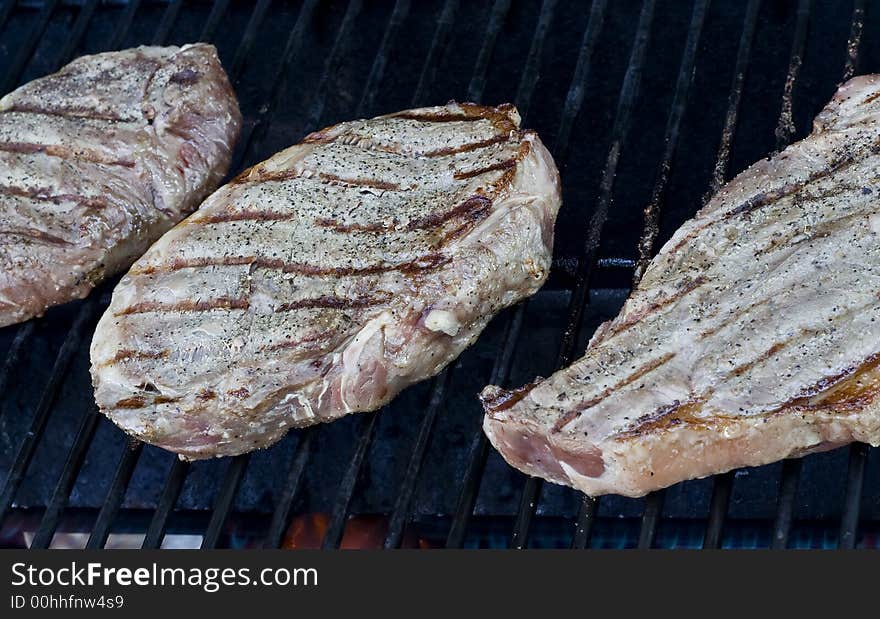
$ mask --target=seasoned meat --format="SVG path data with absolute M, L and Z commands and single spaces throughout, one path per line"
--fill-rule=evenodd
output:
M 209 197 L 198 211 L 157 242 L 120 282 L 92 343 L 92 371 L 99 408 L 128 433 L 192 459 L 241 453 L 276 442 L 288 429 L 332 420 L 349 413 L 379 409 L 407 385 L 436 374 L 472 343 L 495 313 L 538 290 L 549 272 L 555 215 L 560 203 L 558 175 L 552 159 L 534 132 L 519 130 L 519 115 L 513 106 L 488 107 L 452 103 L 446 106 L 411 110 L 374 119 L 348 122 L 318 132 L 245 172 Z
M 756 163 L 728 184 L 662 248 L 617 317 L 596 331 L 583 358 L 550 377 L 512 392 L 489 386 L 481 395 L 486 409 L 484 431 L 507 461 L 524 472 L 595 495 L 609 493 L 636 496 L 685 480 L 826 449 L 854 441 L 880 444 L 880 268 L 880 75 L 858 77 L 844 84 L 815 121 L 812 135 L 771 158 Z
M 32 81 L 0 99 L 0 327 L 41 315 L 48 307 L 87 295 L 97 282 L 125 268 L 219 185 L 227 170 L 241 120 L 236 99 L 212 45 L 198 44 L 181 47 L 145 47 L 78 58 L 57 73 Z

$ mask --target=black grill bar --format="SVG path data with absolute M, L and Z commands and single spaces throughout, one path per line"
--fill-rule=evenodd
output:
M 382 39 L 367 79 L 365 88 L 355 113 L 359 117 L 366 115 L 372 107 L 386 68 L 390 48 L 409 12 L 410 6 L 410 0 L 396 0 L 388 23 L 384 31 Z
M 760 0 L 750 0 L 746 10 L 743 29 L 740 39 L 725 119 L 718 152 L 709 189 L 703 199 L 704 204 L 715 194 L 727 178 L 731 148 L 736 131 L 741 98 L 748 69 L 760 5 Z M 707 548 L 720 548 L 734 477 L 734 473 L 730 472 L 713 478 L 713 488 L 703 546 Z
M 255 39 L 257 35 L 266 13 L 271 4 L 271 0 L 259 0 L 255 6 L 238 46 L 229 71 L 230 80 L 233 84 L 237 83 L 248 58 Z
M 803 56 L 812 0 L 800 0 L 797 11 L 796 26 L 791 52 L 789 66 L 783 94 L 782 108 L 775 134 L 777 140 L 776 147 L 778 152 L 789 144 L 795 131 L 792 115 L 792 108 L 793 90 L 798 77 L 803 60 Z
M 20 443 L 0 496 L 0 523 L 5 519 L 34 454 L 47 422 L 70 364 L 83 339 L 84 332 L 94 317 L 97 307 L 97 301 L 92 297 L 83 302 L 57 355 L 47 382 L 35 411 L 30 428 Z
M 459 2 L 458 0 L 445 0 L 432 40 L 428 53 L 421 72 L 417 86 L 412 99 L 412 106 L 417 107 L 423 104 L 429 94 L 429 89 L 434 80 L 437 65 L 448 45 Z
M 122 46 L 129 31 L 135 15 L 140 5 L 141 0 L 129 0 L 126 6 L 116 31 L 107 49 L 116 50 Z
M 176 504 L 190 467 L 190 463 L 175 458 L 165 484 L 162 495 L 157 503 L 154 513 L 142 544 L 143 549 L 155 549 L 160 547 L 164 538 L 167 527 L 167 523 L 173 509 Z
M 611 136 L 611 142 L 600 184 L 599 195 L 594 213 L 589 223 L 589 228 L 577 271 L 575 284 L 569 304 L 567 321 L 557 361 L 557 369 L 570 365 L 588 295 L 588 285 L 605 222 L 607 220 L 620 153 L 629 130 L 639 88 L 655 5 L 654 0 L 644 0 L 642 7 L 628 67 L 620 93 L 616 115 Z M 527 545 L 530 526 L 537 504 L 542 486 L 542 479 L 530 476 L 526 481 L 512 532 L 510 546 L 514 548 L 523 548 Z
M 354 27 L 355 22 L 362 9 L 362 0 L 350 0 L 334 41 L 325 63 L 322 75 L 314 92 L 314 98 L 307 119 L 307 126 L 316 127 L 321 121 L 326 103 L 328 85 L 330 78 L 337 70 L 351 39 L 351 32 Z
M 726 519 L 735 474 L 734 470 L 713 477 L 713 487 L 706 529 L 702 548 L 707 549 L 717 549 L 721 547 L 724 523 Z
M 450 368 L 445 368 L 435 379 L 432 387 L 430 400 L 422 421 L 417 439 L 413 448 L 410 460 L 393 509 L 384 543 L 384 549 L 399 548 L 411 513 L 412 498 L 414 494 L 419 475 L 427 450 L 438 412 L 442 406 L 452 372 Z
M 212 9 L 206 21 L 202 31 L 199 37 L 199 41 L 212 41 L 215 37 L 217 29 L 229 6 L 230 0 L 216 0 L 213 4 Z
M 784 460 L 777 504 L 777 512 L 773 527 L 773 534 L 771 542 L 771 549 L 782 549 L 787 547 L 794 513 L 794 500 L 796 496 L 802 463 L 800 458 Z
M 114 521 L 124 498 L 129 484 L 144 446 L 143 442 L 132 440 L 126 444 L 109 489 L 92 529 L 86 545 L 87 549 L 102 549 L 107 541 Z
M 239 170 L 243 162 L 249 162 L 264 137 L 269 125 L 271 111 L 276 110 L 283 94 L 286 81 L 286 75 L 292 61 L 301 47 L 306 27 L 313 13 L 318 0 L 306 0 L 299 12 L 295 23 L 286 42 L 277 70 L 273 76 L 272 85 L 267 99 L 269 104 L 257 110 L 256 118 L 250 131 L 241 138 L 242 147 L 238 150 L 240 154 L 235 158 L 231 170 Z M 249 49 L 267 7 L 257 6 L 235 57 L 243 60 L 233 64 L 232 80 L 237 81 L 244 64 L 242 47 Z M 260 19 L 257 21 L 258 11 Z M 263 3 L 268 5 L 268 0 Z
M 73 27 L 63 48 L 56 62 L 56 66 L 60 67 L 70 62 L 77 50 L 90 23 L 98 4 L 98 0 L 88 0 L 79 11 Z
M 37 47 L 60 0 L 47 0 L 44 4 L 26 42 L 19 48 L 18 52 L 11 63 L 0 87 L 0 93 L 6 93 L 12 90 L 18 83 L 29 61 Z
M 467 91 L 467 100 L 474 102 L 480 102 L 485 87 L 486 77 L 498 35 L 511 6 L 511 0 L 496 0 L 493 5 L 484 37 L 475 63 L 475 67 Z
M 370 415 L 370 419 L 362 426 L 355 451 L 337 494 L 329 526 L 321 545 L 328 547 L 337 547 L 341 541 L 348 514 L 348 509 L 360 475 L 360 469 L 372 439 L 376 415 Z M 292 461 L 287 483 L 276 507 L 264 545 L 268 547 L 277 547 L 281 544 L 285 528 L 289 519 L 291 504 L 299 489 L 304 469 L 310 458 L 315 436 L 321 430 L 319 425 L 306 430 L 303 438 L 298 445 L 296 455 Z M 389 52 L 396 35 L 409 10 L 409 0 L 398 0 L 393 9 L 375 58 L 356 112 L 357 117 L 364 115 L 372 103 L 383 78 Z
M 0 393 L 5 394 L 9 379 L 13 369 L 19 362 L 25 345 L 30 339 L 34 332 L 36 321 L 32 319 L 19 327 L 7 353 L 6 358 L 0 371 Z M 4 410 L 3 403 L 0 401 L 0 415 L 2 415 Z
M 861 504 L 866 462 L 868 457 L 868 446 L 862 443 L 854 443 L 850 449 L 848 471 L 844 504 L 838 543 L 838 548 L 853 549 L 857 542 L 858 524 Z
M 472 445 L 469 451 L 468 464 L 464 477 L 454 516 L 446 542 L 446 548 L 461 548 L 464 543 L 468 525 L 476 503 L 488 454 L 488 439 L 481 429 L 482 424 L 478 424 Z M 507 382 L 513 363 L 513 359 L 527 304 L 521 303 L 512 309 L 512 317 L 506 322 L 502 341 L 514 343 L 503 347 L 493 366 L 490 378 L 490 384 L 503 384 Z
M 362 423 L 355 449 L 340 485 L 328 525 L 327 531 L 322 542 L 322 549 L 334 549 L 339 547 L 342 540 L 351 502 L 360 476 L 362 464 L 375 433 L 379 413 L 364 413 Z
M 306 466 L 310 458 L 320 426 L 312 426 L 303 431 L 297 444 L 296 451 L 289 470 L 287 479 L 277 503 L 264 543 L 264 548 L 277 548 L 281 545 L 288 522 L 293 501 L 297 495 L 301 486 Z
M 638 548 L 643 549 L 649 549 L 653 547 L 656 536 L 658 525 L 661 517 L 665 495 L 665 490 L 660 490 L 649 494 L 646 498 L 641 524 L 638 543 Z
M 746 12 L 743 29 L 739 43 L 732 84 L 729 97 L 727 110 L 716 162 L 709 189 L 704 198 L 704 202 L 709 200 L 726 181 L 733 139 L 736 131 L 740 104 L 745 80 L 748 68 L 761 0 L 750 0 Z
M 456 509 L 456 513 L 447 540 L 447 547 L 462 547 L 468 524 L 476 502 L 488 453 L 488 441 L 479 426 L 469 454 L 468 466 Z M 583 99 L 583 86 L 587 81 L 594 48 L 600 32 L 606 6 L 606 0 L 596 0 L 593 4 L 583 38 L 571 84 L 567 95 L 560 126 L 570 127 L 579 112 Z M 512 316 L 505 326 L 502 350 L 492 369 L 489 383 L 499 385 L 507 382 L 515 349 L 528 303 L 528 299 L 512 310 Z M 559 153 L 566 150 L 570 131 L 561 131 L 556 144 L 556 159 L 563 161 Z M 544 47 L 542 43 L 532 45 L 532 53 L 538 53 Z M 525 88 L 521 85 L 518 92 L 527 92 L 530 98 L 535 88 Z M 541 19 L 536 34 L 547 31 L 541 29 Z M 476 72 L 480 70 L 481 64 L 478 60 Z M 494 27 L 490 20 L 490 33 Z M 484 77 L 479 84 L 486 82 Z M 523 80 L 527 79 L 524 72 Z
M 15 7 L 17 0 L 6 0 L 0 8 L 0 31 L 5 27 L 10 16 L 12 11 Z
M 162 18 L 153 39 L 153 45 L 166 45 L 167 41 L 176 22 L 183 0 L 172 0 L 168 5 L 163 13 Z
M 859 51 L 865 16 L 865 12 L 866 0 L 855 0 L 850 32 L 847 48 L 847 58 L 845 64 L 843 75 L 844 80 L 850 79 L 856 72 L 858 68 L 858 63 Z
M 99 414 L 95 406 L 89 406 L 82 418 L 73 445 L 68 451 L 68 455 L 61 474 L 41 520 L 40 524 L 31 545 L 32 549 L 48 548 L 56 531 L 64 509 L 67 504 L 70 494 L 89 449 L 99 421 Z
M 552 22 L 556 5 L 556 0 L 545 0 L 542 4 L 536 27 L 527 59 L 515 98 L 521 117 L 527 118 L 534 91 L 538 81 L 544 43 Z
M 634 289 L 639 283 L 651 259 L 654 243 L 658 234 L 658 224 L 670 172 L 677 149 L 681 126 L 688 100 L 689 92 L 693 79 L 697 49 L 708 6 L 708 0 L 697 0 L 694 5 L 692 16 L 666 129 L 664 153 L 656 174 L 656 178 L 649 203 L 644 212 L 644 222 L 638 246 L 639 257 L 633 275 L 632 285 Z M 662 514 L 663 501 L 665 493 L 661 491 L 648 496 L 645 504 L 639 541 L 639 548 L 649 548 L 653 545 L 659 520 Z
M 212 549 L 216 548 L 219 537 L 235 498 L 238 488 L 246 470 L 250 457 L 250 453 L 245 453 L 234 457 L 228 465 L 227 471 L 217 496 L 207 528 L 201 545 L 201 549 Z

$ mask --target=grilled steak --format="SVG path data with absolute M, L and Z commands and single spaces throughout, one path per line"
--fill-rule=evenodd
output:
M 198 44 L 181 47 L 146 47 L 78 58 L 57 73 L 32 81 L 0 99 L 0 327 L 41 315 L 48 307 L 85 296 L 98 281 L 125 268 L 217 186 L 225 174 L 241 121 L 236 100 L 212 45 Z
M 551 377 L 511 392 L 490 386 L 483 391 L 485 433 L 509 463 L 527 473 L 595 495 L 609 493 L 636 496 L 682 481 L 749 465 L 759 465 L 856 441 L 880 444 L 880 249 L 880 76 L 864 76 L 845 83 L 815 121 L 812 135 L 771 158 L 758 162 L 722 188 L 697 216 L 683 225 L 659 253 L 617 317 L 597 330 L 583 358 Z
M 560 203 L 558 175 L 552 159 L 534 132 L 519 130 L 519 113 L 510 105 L 495 108 L 451 103 L 447 106 L 411 110 L 378 118 L 344 123 L 318 132 L 247 171 L 209 197 L 197 212 L 159 240 L 132 268 L 114 292 L 112 303 L 98 326 L 90 351 L 98 407 L 128 433 L 192 459 L 241 453 L 274 443 L 290 428 L 332 420 L 350 412 L 377 410 L 406 386 L 439 372 L 476 338 L 494 313 L 533 293 L 543 284 L 550 266 L 553 222 Z

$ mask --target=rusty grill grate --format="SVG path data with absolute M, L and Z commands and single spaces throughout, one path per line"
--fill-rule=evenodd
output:
M 246 121 L 233 163 L 233 173 L 300 139 L 307 131 L 340 120 L 455 98 L 517 104 L 526 126 L 537 128 L 558 160 L 566 190 L 553 273 L 545 290 L 496 319 L 475 347 L 429 383 L 410 389 L 378 415 L 362 415 L 293 433 L 268 452 L 191 465 L 126 438 L 94 410 L 87 370 L 87 349 L 93 326 L 109 299 L 112 281 L 83 301 L 48 312 L 46 317 L 0 331 L 6 357 L 0 369 L 0 480 L 0 545 L 60 546 L 60 534 L 79 531 L 87 548 L 104 548 L 111 533 L 131 533 L 144 548 L 160 547 L 170 534 L 197 534 L 201 546 L 340 546 L 359 525 L 375 545 L 392 548 L 404 545 L 460 546 L 702 546 L 875 546 L 880 525 L 880 495 L 864 491 L 878 475 L 867 445 L 683 484 L 636 501 L 612 497 L 594 500 L 513 472 L 493 453 L 480 429 L 481 413 L 474 395 L 482 384 L 514 384 L 571 363 L 597 324 L 615 313 L 630 286 L 638 282 L 656 247 L 736 170 L 808 133 L 810 120 L 844 77 L 879 66 L 880 32 L 867 31 L 866 0 L 831 7 L 810 0 L 682 3 L 669 0 L 568 2 L 561 0 L 484 2 L 328 2 L 66 1 L 6 2 L 0 4 L 0 91 L 58 68 L 77 55 L 141 44 L 181 43 L 197 39 L 215 42 L 240 98 Z

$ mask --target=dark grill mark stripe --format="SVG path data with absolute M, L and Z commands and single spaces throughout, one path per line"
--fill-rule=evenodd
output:
M 239 298 L 220 297 L 215 299 L 203 300 L 185 300 L 169 303 L 150 301 L 137 303 L 117 312 L 116 316 L 155 312 L 200 312 L 218 309 L 244 310 L 249 308 L 249 299 Z
M 4 229 L 0 228 L 0 235 L 4 235 L 13 236 L 59 247 L 70 247 L 72 243 L 60 237 L 50 234 L 46 232 L 31 228 L 8 228 Z
M 481 168 L 465 171 L 458 171 L 454 173 L 453 178 L 457 180 L 465 180 L 486 174 L 494 171 L 505 170 L 510 170 L 516 167 L 519 161 L 519 157 L 515 157 Z
M 170 351 L 166 349 L 159 351 L 154 351 L 127 349 L 120 349 L 117 352 L 109 363 L 125 361 L 137 359 L 147 359 L 154 360 L 166 358 L 170 355 Z M 107 365 L 108 363 L 103 364 Z
M 492 202 L 488 197 L 474 195 L 450 210 L 439 213 L 433 213 L 411 220 L 404 225 L 387 224 L 383 222 L 351 223 L 344 223 L 328 218 L 319 218 L 314 221 L 319 226 L 329 228 L 339 232 L 365 232 L 380 233 L 392 231 L 406 231 L 429 230 L 439 227 L 448 222 L 459 217 L 468 217 L 475 218 L 491 210 Z
M 113 159 L 91 149 L 73 149 L 59 145 L 47 145 L 25 142 L 0 142 L 0 151 L 27 154 L 41 153 L 46 155 L 63 159 L 82 161 L 99 164 L 132 168 L 136 165 L 134 161 Z
M 490 138 L 464 144 L 454 147 L 446 147 L 424 152 L 420 156 L 429 158 L 436 157 L 447 156 L 476 150 L 507 142 L 511 140 L 511 135 L 509 134 L 497 135 Z
M 63 108 L 52 109 L 35 105 L 17 103 L 3 112 L 5 113 L 14 112 L 57 117 L 75 119 L 84 119 L 100 121 L 117 122 L 134 122 L 139 119 L 123 117 L 109 112 L 97 112 L 96 110 L 82 106 L 67 106 Z
M 246 209 L 241 211 L 225 211 L 214 214 L 199 216 L 186 220 L 188 225 L 201 224 L 207 225 L 219 223 L 242 221 L 283 221 L 296 219 L 300 216 L 294 212 L 283 212 L 263 211 L 251 209 Z
M 290 311 L 300 309 L 362 309 L 388 302 L 392 296 L 388 295 L 369 297 L 368 296 L 352 298 L 341 297 L 329 295 L 312 298 L 307 298 L 279 305 L 275 311 L 280 312 Z
M 625 320 L 613 326 L 604 333 L 601 339 L 603 341 L 628 329 L 643 320 L 650 315 L 673 303 L 687 295 L 706 283 L 706 277 L 699 276 L 683 286 L 673 294 L 658 301 L 653 302 L 644 310 L 626 318 Z
M 385 191 L 399 191 L 403 188 L 398 184 L 376 179 L 356 178 L 346 178 L 333 174 L 303 170 L 292 169 L 272 172 L 268 172 L 256 170 L 247 170 L 232 180 L 229 184 L 276 182 L 306 177 L 319 180 L 325 183 L 336 183 L 349 186 L 370 188 Z
M 579 417 L 582 413 L 598 404 L 615 392 L 639 379 L 663 365 L 676 356 L 675 353 L 667 353 L 647 363 L 636 369 L 629 375 L 625 377 L 613 385 L 604 389 L 596 396 L 580 403 L 560 417 L 552 428 L 552 432 L 559 432 L 567 425 Z
M 31 188 L 8 185 L 0 185 L 0 194 L 5 195 L 24 197 L 38 201 L 44 201 L 59 204 L 63 202 L 72 202 L 77 203 L 88 208 L 105 208 L 109 203 L 101 197 L 88 197 L 76 194 L 52 194 L 48 188 Z
M 229 256 L 186 259 L 176 259 L 172 262 L 146 266 L 130 271 L 134 275 L 147 275 L 170 272 L 186 268 L 201 268 L 215 266 L 234 266 L 251 265 L 256 268 L 262 268 L 279 270 L 285 273 L 296 273 L 315 276 L 326 275 L 346 276 L 351 275 L 367 275 L 395 271 L 414 273 L 436 270 L 449 262 L 449 258 L 441 254 L 434 253 L 423 256 L 407 263 L 399 264 L 380 263 L 361 267 L 328 267 L 299 263 L 293 263 L 278 259 L 261 258 L 250 256 Z

